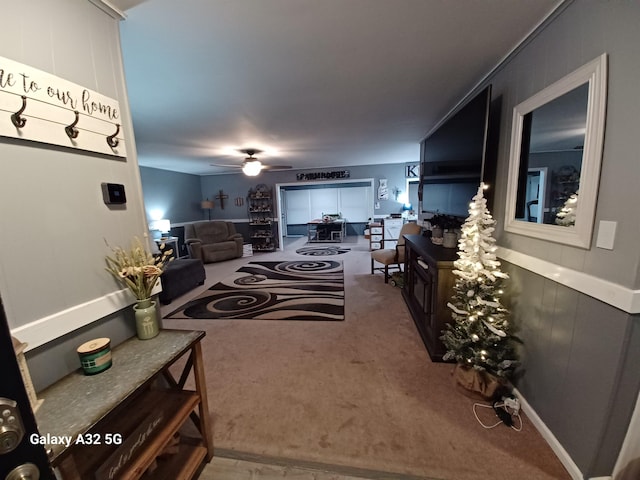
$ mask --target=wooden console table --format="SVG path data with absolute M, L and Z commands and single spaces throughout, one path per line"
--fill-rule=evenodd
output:
M 79 369 L 38 394 L 44 401 L 36 416 L 40 435 L 46 439 L 45 445 L 52 465 L 63 480 L 78 480 L 139 479 L 192 479 L 204 462 L 208 462 L 214 455 L 200 340 L 206 335 L 202 331 L 162 330 L 158 336 L 149 340 L 128 339 L 112 351 L 113 364 L 111 368 L 94 376 L 85 376 Z M 180 378 L 176 382 L 168 368 L 182 357 L 186 360 Z M 184 388 L 192 369 L 195 383 L 195 391 Z M 61 438 L 69 438 L 70 442 L 58 443 Z M 190 418 L 194 421 L 195 428 L 186 421 Z

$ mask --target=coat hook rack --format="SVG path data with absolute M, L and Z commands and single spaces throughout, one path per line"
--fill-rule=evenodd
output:
M 26 123 L 26 118 L 22 117 L 22 113 L 25 111 L 27 102 L 27 96 L 21 96 L 22 100 L 22 107 L 16 112 L 11 115 L 11 120 L 13 124 L 16 128 L 23 128 Z
M 120 130 L 120 125 L 116 123 L 116 129 L 115 133 L 109 136 L 107 136 L 106 140 L 108 145 L 112 148 L 116 148 L 118 146 L 119 142 L 119 141 L 116 137 L 118 134 Z
M 65 131 L 67 135 L 68 135 L 70 139 L 74 139 L 78 137 L 79 132 L 76 126 L 78 124 L 79 120 L 79 112 L 74 110 L 75 118 L 74 122 L 69 125 L 65 127 Z

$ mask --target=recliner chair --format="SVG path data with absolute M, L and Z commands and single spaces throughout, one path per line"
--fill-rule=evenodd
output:
M 201 259 L 203 263 L 209 263 L 241 257 L 243 254 L 243 245 L 244 241 L 242 235 L 236 232 L 235 226 L 232 222 L 222 221 L 202 221 L 185 225 L 185 242 L 188 248 L 191 258 Z

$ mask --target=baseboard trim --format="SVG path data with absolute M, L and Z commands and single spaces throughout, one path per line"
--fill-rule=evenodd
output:
M 631 314 L 640 313 L 640 290 L 634 290 L 580 271 L 573 270 L 535 257 L 503 247 L 498 247 L 496 255 L 501 259 L 573 289 L 610 305 Z
M 543 437 L 568 472 L 574 480 L 584 480 L 584 476 L 571 457 L 557 439 L 520 392 L 514 388 L 514 393 L 519 400 L 522 410 L 526 415 L 529 420 Z

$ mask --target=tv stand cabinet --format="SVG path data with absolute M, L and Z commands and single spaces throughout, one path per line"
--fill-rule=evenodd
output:
M 164 330 L 155 338 L 148 340 L 129 339 L 112 350 L 113 366 L 109 369 L 94 376 L 85 376 L 79 369 L 38 394 L 44 401 L 36 415 L 40 435 L 48 435 L 52 438 L 71 438 L 69 444 L 52 443 L 45 445 L 52 465 L 61 480 L 159 479 L 184 480 L 193 479 L 213 455 L 212 433 L 209 415 L 200 340 L 206 335 L 203 331 Z M 168 370 L 174 363 L 183 366 L 180 378 L 176 381 Z M 193 390 L 184 388 L 191 370 L 193 370 Z
M 430 239 L 421 235 L 405 235 L 405 262 L 404 275 L 405 284 L 402 294 L 413 318 L 414 322 L 432 361 L 441 362 L 446 349 L 439 337 L 446 324 L 452 321 L 451 310 L 446 306 L 451 299 L 456 278 L 452 272 L 454 261 L 458 258 L 457 249 L 443 247 L 432 243 Z

